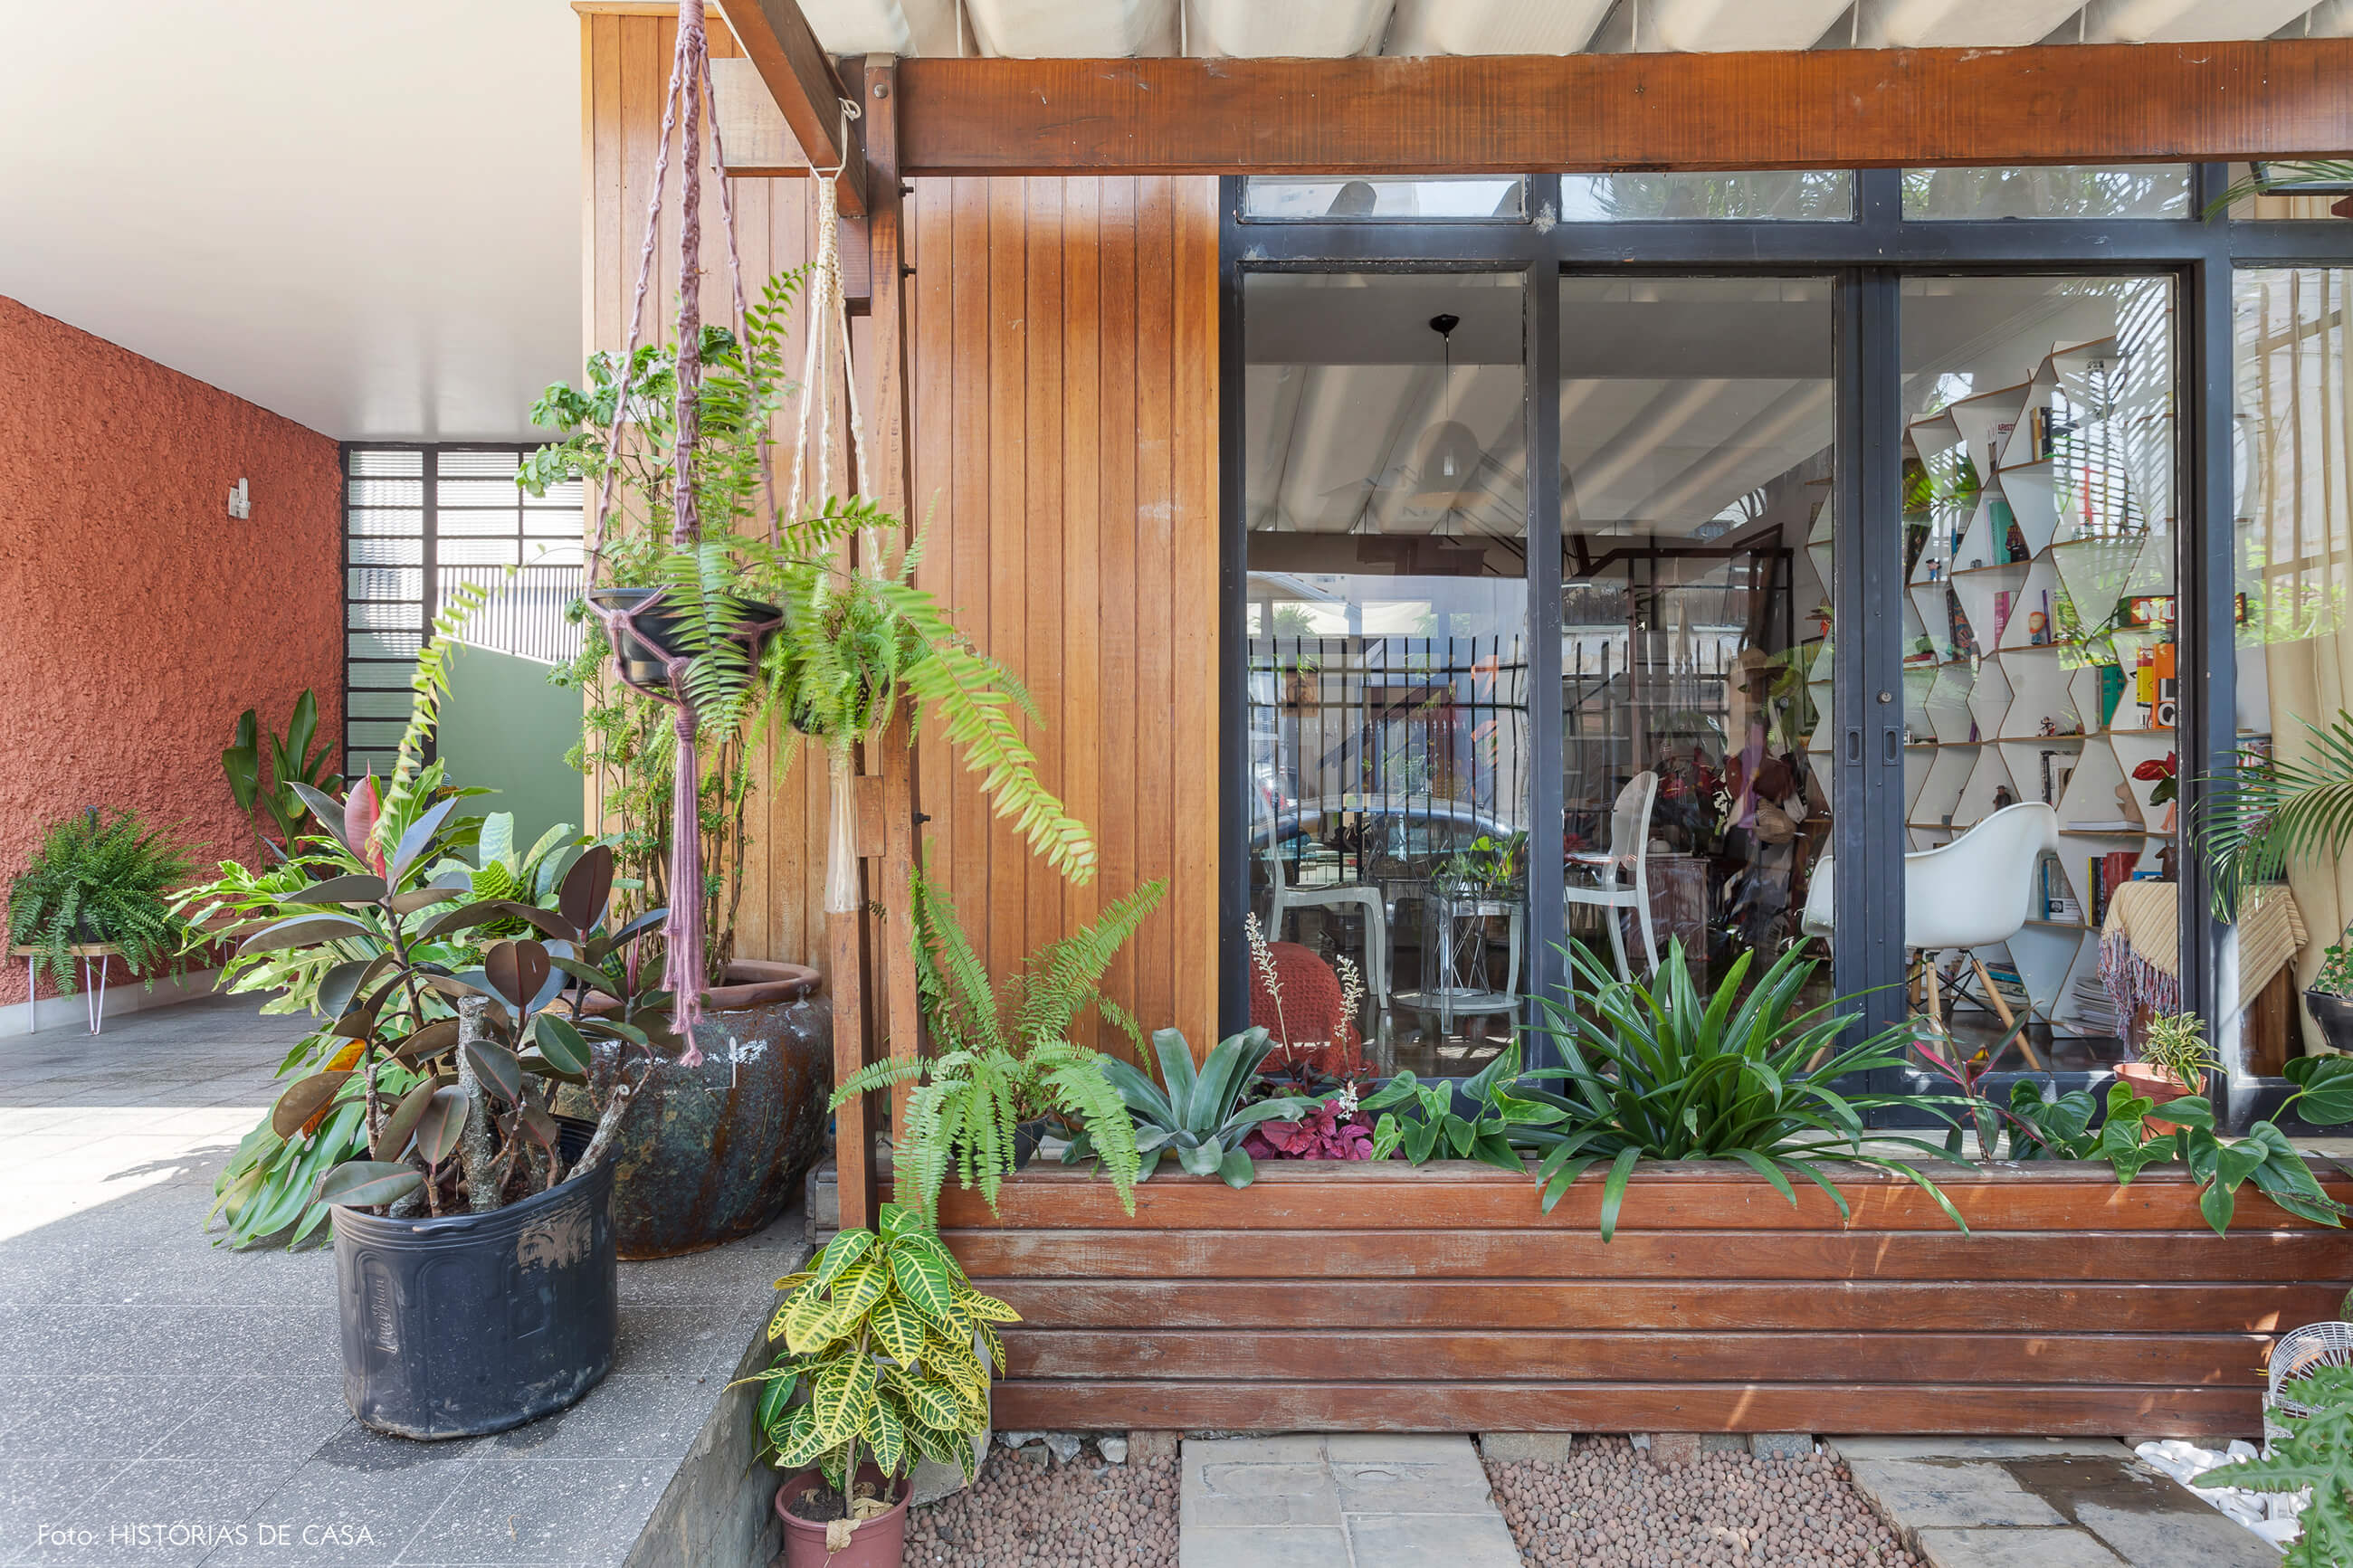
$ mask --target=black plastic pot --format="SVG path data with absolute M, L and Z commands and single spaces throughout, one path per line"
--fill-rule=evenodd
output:
M 1047 1118 L 1039 1118 L 1017 1123 L 1015 1129 L 1015 1147 L 1014 1168 L 1018 1171 L 1026 1169 L 1035 1157 L 1051 1125 Z
M 669 688 L 667 658 L 682 650 L 676 646 L 679 620 L 658 606 L 636 615 L 626 628 L 617 629 L 615 652 L 624 679 L 631 685 L 658 690 Z M 638 610 L 663 590 L 641 587 L 603 587 L 590 591 L 589 601 L 602 610 L 625 612 Z M 766 624 L 753 640 L 763 637 L 783 621 L 783 611 L 776 605 L 729 596 L 746 622 Z
M 616 1249 L 610 1211 L 614 1163 L 608 1158 L 593 1171 L 493 1213 L 393 1219 L 343 1206 L 332 1213 L 347 1405 L 363 1425 L 397 1436 L 435 1439 L 501 1431 L 565 1407 L 599 1382 L 612 1365 L 617 1322 Z M 585 1150 L 589 1127 L 566 1118 L 562 1145 L 567 1161 Z
M 2324 1043 L 2337 1051 L 2353 1054 L 2353 997 L 2307 989 L 2304 994 L 2307 1009 L 2319 1029 Z

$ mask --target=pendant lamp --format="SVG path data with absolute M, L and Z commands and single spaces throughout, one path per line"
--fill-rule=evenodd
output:
M 1484 455 L 1469 427 L 1448 416 L 1430 430 L 1422 443 L 1413 504 L 1453 510 L 1475 478 Z M 1461 318 L 1448 312 L 1432 316 L 1428 325 L 1441 337 L 1442 372 L 1440 412 L 1446 413 L 1451 403 L 1451 336 Z

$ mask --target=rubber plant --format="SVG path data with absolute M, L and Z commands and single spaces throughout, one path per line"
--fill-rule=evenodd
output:
M 994 1205 L 1000 1183 L 1017 1168 L 1017 1128 L 1024 1121 L 1050 1117 L 1068 1133 L 1084 1130 L 1129 1213 L 1139 1164 L 1133 1125 L 1104 1055 L 1071 1039 L 1081 1016 L 1094 1010 L 1141 1049 L 1142 1035 L 1131 1015 L 1101 991 L 1102 980 L 1122 947 L 1163 899 L 1166 883 L 1147 881 L 1078 931 L 1041 945 L 1000 990 L 976 954 L 947 895 L 918 870 L 913 884 L 914 952 L 919 994 L 933 1048 L 923 1059 L 873 1062 L 844 1081 L 833 1097 L 835 1110 L 855 1095 L 922 1078 L 908 1100 L 908 1128 L 894 1148 L 894 1183 L 899 1202 L 926 1224 L 934 1223 L 939 1194 L 951 1173 Z
M 1006 1303 L 976 1291 L 951 1254 L 908 1207 L 884 1203 L 878 1229 L 839 1232 L 807 1269 L 776 1282 L 785 1298 L 768 1325 L 767 1341 L 783 1345 L 772 1366 L 750 1380 L 761 1384 L 755 1417 L 776 1465 L 794 1471 L 815 1467 L 840 1495 L 844 1516 L 829 1529 L 828 1549 L 840 1552 L 861 1520 L 887 1510 L 890 1498 L 860 1500 L 853 1489 L 862 1463 L 871 1463 L 888 1483 L 909 1473 L 921 1458 L 957 1466 L 968 1481 L 976 1472 L 975 1437 L 988 1426 L 991 1372 L 1003 1373 L 1006 1356 L 995 1325 L 1018 1320 Z

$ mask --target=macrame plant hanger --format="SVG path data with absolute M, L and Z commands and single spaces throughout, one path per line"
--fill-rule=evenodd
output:
M 699 435 L 698 404 L 701 378 L 701 148 L 702 114 L 712 95 L 702 5 L 681 5 L 614 416 L 609 429 L 586 575 L 589 601 L 617 654 L 635 645 L 651 650 L 664 669 L 664 685 L 643 684 L 630 678 L 626 657 L 615 661 L 623 683 L 673 710 L 674 750 L 664 983 L 673 996 L 673 1027 L 682 1042 L 681 1066 L 698 1066 L 702 1058 L 692 1030 L 700 1016 L 707 939 L 699 813 L 698 719 L 687 679 L 694 659 L 644 635 L 639 623 L 660 614 L 661 593 L 628 606 L 597 603 L 620 443 L 629 407 L 630 383 L 659 237 L 667 169 L 683 109 L 683 134 L 678 138 L 681 171 L 672 545 L 690 547 L 700 538 L 693 453 Z M 736 342 L 744 342 L 746 309 L 737 239 L 716 120 L 710 131 L 712 167 L 725 238 Z M 728 634 L 752 647 L 780 623 L 774 617 L 738 624 Z M 773 505 L 774 488 L 765 432 L 759 450 L 765 493 Z

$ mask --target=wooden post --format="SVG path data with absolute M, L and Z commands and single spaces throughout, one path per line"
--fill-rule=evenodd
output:
M 912 527 L 908 425 L 908 345 L 904 290 L 905 225 L 898 153 L 896 59 L 878 54 L 866 59 L 861 103 L 869 176 L 868 231 L 871 288 L 871 370 L 865 403 L 871 410 L 870 453 L 875 473 L 863 480 L 869 495 Z M 922 1055 L 920 1014 L 913 949 L 912 880 L 920 849 L 920 815 L 910 707 L 902 707 L 870 755 L 869 767 L 882 779 L 884 835 L 874 891 L 881 904 L 875 1014 L 890 1057 L 908 1060 Z M 904 1127 L 912 1081 L 893 1088 L 891 1121 L 895 1141 Z

